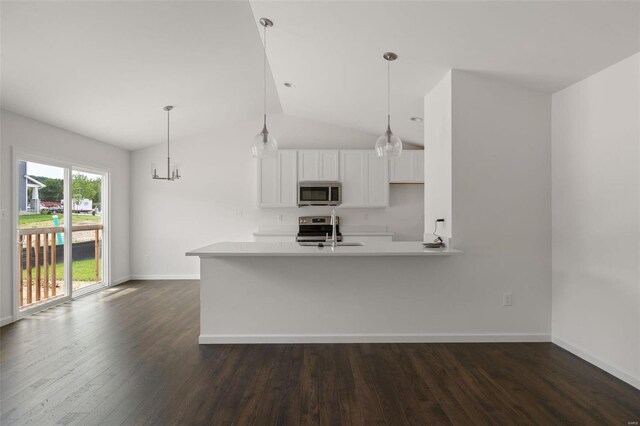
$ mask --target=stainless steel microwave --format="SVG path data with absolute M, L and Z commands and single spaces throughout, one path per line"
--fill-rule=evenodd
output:
M 298 185 L 298 206 L 337 206 L 341 204 L 342 194 L 342 187 L 340 182 L 332 181 L 301 181 Z

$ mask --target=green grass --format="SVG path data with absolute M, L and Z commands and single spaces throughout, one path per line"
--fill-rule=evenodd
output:
M 82 260 L 77 260 L 72 262 L 72 281 L 96 281 L 95 270 L 95 259 L 86 259 Z M 63 263 L 58 263 L 56 266 L 56 279 L 60 280 L 64 277 Z M 35 266 L 32 270 L 32 276 L 35 280 Z M 41 267 L 41 277 L 44 273 L 44 267 Z M 102 269 L 102 259 L 100 259 L 99 267 Z
M 19 215 L 19 228 L 45 227 L 54 227 L 52 215 L 46 214 Z M 101 223 L 101 216 L 74 214 L 72 216 L 72 223 L 87 222 L 92 222 Z M 57 214 L 61 225 L 63 224 L 64 218 L 63 214 Z

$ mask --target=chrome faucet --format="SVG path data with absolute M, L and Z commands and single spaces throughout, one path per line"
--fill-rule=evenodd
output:
M 327 234 L 325 237 L 326 243 L 331 243 L 331 245 L 334 249 L 337 245 L 337 232 L 336 228 L 337 226 L 336 213 L 335 209 L 332 209 L 331 218 L 332 232 L 332 236 L 330 240 Z

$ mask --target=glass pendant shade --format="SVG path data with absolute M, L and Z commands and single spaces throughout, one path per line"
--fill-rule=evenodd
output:
M 390 126 L 391 116 L 390 109 L 390 62 L 395 61 L 398 57 L 398 55 L 392 52 L 384 52 L 383 57 L 387 62 L 387 128 L 384 134 L 377 139 L 375 146 L 375 151 L 378 158 L 389 158 L 400 157 L 402 150 L 402 140 L 392 132 Z
M 397 136 L 391 131 L 390 127 L 388 127 L 387 131 L 377 139 L 375 146 L 375 150 L 377 157 L 391 158 L 396 157 L 400 157 L 402 150 L 402 144 L 401 139 Z
M 254 137 L 254 142 L 252 146 L 252 156 L 256 158 L 277 158 L 278 147 L 276 139 L 269 133 L 265 127 L 259 134 Z

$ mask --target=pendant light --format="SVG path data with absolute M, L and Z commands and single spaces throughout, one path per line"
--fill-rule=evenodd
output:
M 176 180 L 180 178 L 179 171 L 177 165 L 172 171 L 171 167 L 170 150 L 170 112 L 173 108 L 173 106 L 166 106 L 162 109 L 167 112 L 167 177 L 162 177 L 157 174 L 157 170 L 154 166 L 152 178 L 162 180 L 172 181 Z
M 377 139 L 375 146 L 375 151 L 377 156 L 383 158 L 400 157 L 402 150 L 402 143 L 399 137 L 392 133 L 390 126 L 390 62 L 396 60 L 398 56 L 392 52 L 384 52 L 383 57 L 387 62 L 388 69 L 387 88 L 388 101 L 387 105 L 388 109 L 388 120 L 386 132 Z
M 273 22 L 266 18 L 261 18 L 259 21 L 264 29 L 264 101 L 263 124 L 262 131 L 254 138 L 254 142 L 252 146 L 252 156 L 256 158 L 275 158 L 277 155 L 278 148 L 276 139 L 268 132 L 267 127 L 267 55 L 266 51 L 267 45 L 267 28 L 273 26 Z

